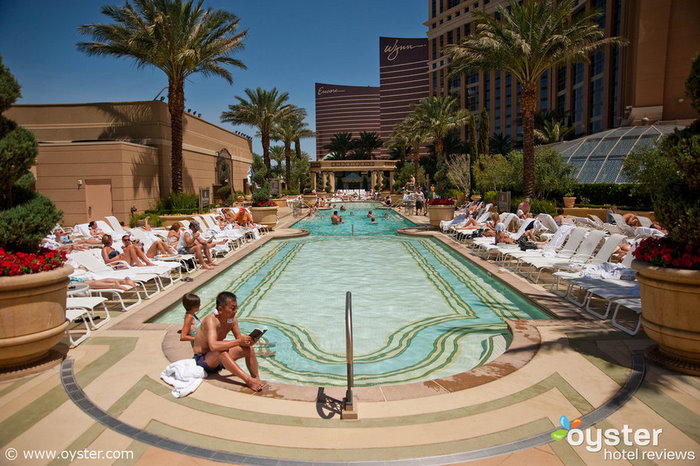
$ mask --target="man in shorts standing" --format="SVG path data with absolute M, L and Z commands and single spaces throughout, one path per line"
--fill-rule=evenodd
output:
M 236 295 L 225 290 L 217 295 L 216 309 L 202 320 L 193 342 L 194 358 L 197 364 L 203 368 L 208 373 L 218 373 L 223 367 L 242 379 L 248 387 L 257 392 L 262 391 L 264 385 L 259 378 L 257 359 L 253 346 L 255 342 L 250 336 L 241 334 L 236 316 L 238 308 Z M 250 374 L 246 373 L 235 361 L 244 357 Z M 233 333 L 235 340 L 224 340 L 229 332 Z

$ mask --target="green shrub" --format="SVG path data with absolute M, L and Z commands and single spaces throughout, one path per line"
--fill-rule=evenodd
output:
M 297 196 L 300 194 L 298 190 L 294 189 L 285 189 L 287 190 L 283 190 L 282 193 L 283 195 L 292 196 Z M 310 189 L 309 190 L 310 192 Z
M 545 213 L 549 214 L 553 216 L 556 215 L 556 204 L 554 201 L 543 199 L 531 199 L 530 202 L 531 209 L 531 213 L 536 216 L 540 213 Z M 519 204 L 524 201 L 525 197 L 517 197 L 511 198 L 511 208 L 512 212 L 516 212 Z
M 607 205 L 616 204 L 621 207 L 637 210 L 650 210 L 651 206 L 651 198 L 648 192 L 644 192 L 639 185 L 629 183 L 625 184 L 615 183 L 578 183 L 573 185 L 571 192 L 576 197 L 578 203 L 590 205 Z
M 148 222 L 150 226 L 154 227 L 158 227 L 162 226 L 162 221 L 159 215 L 155 213 L 149 212 L 139 214 L 132 216 L 129 223 L 131 228 L 136 227 L 138 221 L 147 217 L 148 217 Z
M 198 211 L 199 205 L 199 198 L 196 194 L 182 193 L 171 193 L 171 195 L 166 198 L 159 200 L 156 205 L 156 212 L 164 214 L 190 214 Z
M 37 252 L 41 241 L 62 218 L 62 214 L 48 198 L 28 189 L 35 181 L 29 171 L 38 153 L 38 146 L 33 133 L 19 126 L 14 122 L 0 115 L 0 189 L 0 246 L 10 253 L 18 252 L 33 253 Z M 21 96 L 20 87 L 8 69 L 3 66 L 0 58 L 0 113 L 6 110 Z
M 484 194 L 483 199 L 483 201 L 488 204 L 489 203 L 496 204 L 497 202 L 497 192 L 495 191 L 488 191 Z
M 691 126 L 682 130 L 677 130 L 654 145 L 634 150 L 625 161 L 625 173 L 631 179 L 640 182 L 640 188 L 652 197 L 654 210 L 657 221 L 669 230 L 669 236 L 675 243 L 700 245 L 700 155 L 700 120 L 696 120 Z
M 62 218 L 62 212 L 56 209 L 53 203 L 43 195 L 18 187 L 13 188 L 13 208 L 0 210 L 0 245 L 9 252 L 36 252 L 41 241 Z

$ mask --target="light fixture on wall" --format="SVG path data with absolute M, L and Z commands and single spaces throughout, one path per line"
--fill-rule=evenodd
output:
M 682 97 L 681 97 L 677 99 L 678 103 L 683 103 L 685 99 Z
M 80 188 L 82 186 L 83 182 L 83 180 L 82 179 L 78 179 L 77 182 L 78 188 Z

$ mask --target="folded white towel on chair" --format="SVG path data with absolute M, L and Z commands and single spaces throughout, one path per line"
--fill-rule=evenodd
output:
M 174 387 L 171 394 L 177 398 L 186 396 L 196 390 L 203 380 L 207 375 L 203 368 L 197 365 L 194 359 L 184 359 L 175 362 L 167 366 L 163 371 L 160 376 L 165 382 Z

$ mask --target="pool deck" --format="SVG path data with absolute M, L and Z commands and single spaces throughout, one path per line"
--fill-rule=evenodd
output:
M 681 461 L 669 455 L 693 453 L 697 459 L 700 453 L 700 380 L 645 363 L 641 355 L 652 343 L 642 333 L 634 338 L 614 329 L 607 320 L 597 320 L 537 285 L 470 254 L 463 245 L 438 232 L 419 227 L 411 233 L 434 236 L 555 314 L 558 319 L 510 322 L 514 337 L 509 350 L 490 364 L 464 374 L 419 384 L 354 389 L 358 420 L 340 420 L 340 406 L 346 390 L 336 387 L 298 387 L 270 382 L 261 393 L 253 393 L 225 371 L 204 381 L 195 392 L 184 398 L 174 398 L 159 375 L 170 362 L 191 356 L 190 344 L 178 340 L 176 325 L 143 323 L 151 317 L 216 274 L 217 270 L 195 272 L 193 282 L 179 283 L 130 312 L 112 312 L 112 320 L 81 345 L 68 351 L 66 360 L 41 372 L 11 379 L 0 373 L 0 464 L 47 464 L 53 461 L 24 459 L 24 455 L 50 450 L 106 456 L 116 450 L 130 452 L 132 459 L 76 461 L 91 464 L 212 464 L 218 461 L 245 464 L 356 462 L 407 464 L 448 464 L 475 460 L 482 464 L 629 464 L 697 464 L 697 460 Z M 569 419 L 583 418 L 582 429 L 593 424 L 593 429 L 661 429 L 657 444 L 605 445 L 598 450 L 551 439 L 548 433 L 557 428 L 562 414 Z M 287 228 L 295 219 L 283 217 L 279 229 L 222 260 L 220 269 L 237 261 L 273 237 L 299 234 Z M 426 217 L 409 217 L 415 224 L 426 224 Z M 69 464 L 70 460 L 55 460 L 55 464 Z M 11 463 L 14 450 L 20 456 Z

